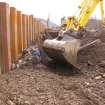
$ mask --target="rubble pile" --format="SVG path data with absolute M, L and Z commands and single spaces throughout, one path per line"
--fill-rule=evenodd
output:
M 34 45 L 30 46 L 30 47 L 23 50 L 22 55 L 15 64 L 12 65 L 12 69 L 20 68 L 24 68 L 26 66 L 35 68 L 33 67 L 35 67 L 42 64 L 46 64 L 48 60 L 48 58 L 45 52 L 44 51 L 39 49 L 37 45 Z

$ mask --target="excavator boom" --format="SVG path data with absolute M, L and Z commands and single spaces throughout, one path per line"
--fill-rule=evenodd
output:
M 79 12 L 77 16 L 73 16 L 73 19 L 69 20 L 67 20 L 67 29 L 79 30 L 79 28 L 84 28 L 88 22 L 89 19 L 91 15 L 92 15 L 98 4 L 100 4 L 100 8 L 102 20 L 104 23 L 104 13 L 103 0 L 83 0 L 83 1 L 79 7 Z

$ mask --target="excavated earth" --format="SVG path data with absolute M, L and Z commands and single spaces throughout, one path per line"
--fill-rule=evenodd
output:
M 102 41 L 101 42 L 89 47 L 86 49 L 84 49 L 78 53 L 78 61 L 81 66 L 81 67 L 80 71 L 72 67 L 69 67 L 51 62 L 45 66 L 46 65 L 41 65 L 35 69 L 34 67 L 34 70 L 31 63 L 20 68 L 10 72 L 9 74 L 5 74 L 0 76 L 0 105 L 105 105 L 105 29 L 103 28 L 97 27 L 99 28 L 95 28 L 95 30 L 90 32 L 87 32 L 86 36 L 82 39 L 82 44 L 85 44 L 90 42 L 96 39 L 100 39 Z

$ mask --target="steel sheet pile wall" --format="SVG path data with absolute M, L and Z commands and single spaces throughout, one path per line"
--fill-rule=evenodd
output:
M 16 62 L 17 60 L 21 55 L 23 50 L 28 47 L 34 42 L 41 46 L 42 40 L 42 36 L 41 32 L 43 32 L 45 28 L 45 25 L 43 24 L 37 19 L 32 15 L 28 15 L 24 14 L 20 11 L 16 10 L 16 8 L 12 7 L 8 7 L 10 6 L 6 3 L 0 2 L 0 73 L 3 73 L 9 71 L 11 68 L 11 64 Z

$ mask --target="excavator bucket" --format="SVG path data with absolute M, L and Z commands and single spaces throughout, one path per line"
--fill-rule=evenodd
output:
M 46 52 L 49 57 L 55 60 L 60 62 L 67 63 L 74 66 L 74 67 L 79 68 L 78 64 L 77 63 L 77 55 L 78 51 L 80 48 L 80 39 L 75 39 L 75 38 L 68 35 L 63 35 L 65 36 L 61 39 L 56 38 L 51 40 L 49 39 L 45 40 L 43 44 L 43 48 L 45 52 Z

